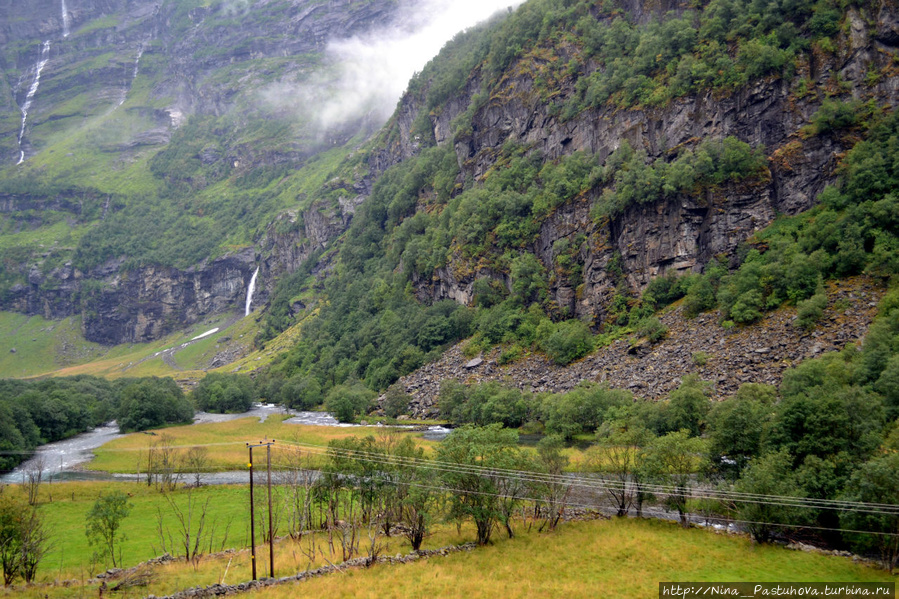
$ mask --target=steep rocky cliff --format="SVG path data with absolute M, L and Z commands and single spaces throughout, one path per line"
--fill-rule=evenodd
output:
M 639 151 L 648 164 L 674 161 L 681 152 L 696 150 L 706 140 L 733 138 L 765 155 L 765 171 L 630 204 L 606 216 L 595 209 L 613 185 L 606 179 L 554 206 L 538 219 L 536 235 L 515 252 L 534 254 L 547 273 L 553 316 L 576 316 L 600 326 L 616 296 L 636 293 L 661 272 L 700 272 L 712 258 L 737 258 L 740 245 L 779 214 L 795 214 L 814 205 L 821 190 L 835 179 L 840 156 L 860 139 L 857 129 L 837 127 L 820 133 L 808 128 L 825 103 L 850 103 L 874 114 L 894 108 L 899 85 L 894 66 L 899 34 L 894 2 L 869 3 L 840 12 L 828 37 L 810 37 L 789 65 L 760 71 L 738 85 L 701 85 L 663 101 L 620 100 L 583 102 L 585 83 L 611 67 L 587 51 L 588 40 L 551 30 L 547 38 L 522 40 L 509 62 L 498 67 L 486 53 L 472 61 L 455 88 L 419 75 L 401 101 L 389 126 L 336 176 L 303 170 L 310 155 L 344 143 L 367 123 L 358 120 L 323 134 L 287 107 L 283 95 L 319 78 L 326 39 L 353 34 L 391 18 L 393 3 L 297 0 L 240 4 L 71 0 L 65 5 L 47 1 L 28 15 L 14 3 L 0 4 L 7 92 L 4 118 L 7 163 L 25 161 L 0 191 L 4 232 L 22 235 L 30 245 L 4 258 L 0 281 L 0 307 L 55 317 L 81 312 L 87 338 L 110 343 L 150 339 L 212 312 L 242 307 L 250 276 L 260 267 L 258 305 L 267 300 L 280 279 L 322 255 L 317 271 L 326 276 L 340 239 L 383 175 L 393 167 L 414 161 L 429 147 L 453 148 L 458 168 L 450 196 L 479 186 L 508 161 L 511 146 L 547 165 L 580 152 L 600 168 L 625 145 Z M 471 305 L 478 279 L 493 280 L 512 291 L 508 258 L 468 252 L 457 238 L 440 264 L 424 273 L 400 263 L 417 298 L 426 304 L 445 299 Z M 608 28 L 623 18 L 638 28 L 703 10 L 684 3 L 623 2 L 617 8 L 589 6 L 585 19 Z M 412 189 L 418 213 L 436 214 L 434 188 Z M 63 223 L 70 228 L 47 244 L 29 233 Z M 136 242 L 112 239 L 135 221 L 153 224 L 135 232 Z M 495 53 L 499 29 L 487 27 L 482 45 Z M 377 225 L 386 229 L 413 215 L 399 212 Z M 39 100 L 21 114 L 40 74 Z M 741 58 L 735 41 L 724 53 Z M 438 61 L 453 62 L 452 48 Z M 345 151 L 362 148 L 358 137 Z M 52 145 L 69 133 L 74 141 Z M 322 181 L 314 192 L 306 180 Z
M 421 116 L 425 116 L 436 144 L 453 144 L 461 169 L 460 181 L 485 179 L 503 153 L 503 145 L 513 142 L 541 155 L 546 163 L 578 151 L 590 154 L 600 164 L 625 142 L 646 153 L 648 162 L 671 159 L 683 148 L 695 148 L 700 141 L 732 136 L 766 153 L 769 172 L 756 180 L 727 184 L 650 203 L 629 205 L 622 213 L 601 221 L 591 215 L 591 207 L 605 190 L 600 186 L 558 208 L 543 221 L 537 239 L 528 247 L 552 273 L 551 294 L 560 308 L 579 317 L 602 321 L 619 281 L 610 272 L 610 263 L 617 261 L 631 291 L 639 291 L 654 277 L 669 271 L 699 273 L 714 256 L 734 257 L 740 244 L 780 214 L 796 214 L 815 205 L 819 193 L 835 179 L 840 156 L 857 142 L 858 136 L 842 130 L 814 136 L 807 127 L 824 102 L 869 102 L 889 112 L 899 103 L 899 82 L 895 70 L 897 18 L 894 3 L 885 1 L 870 10 L 850 8 L 829 52 L 815 49 L 799 61 L 794 76 L 770 75 L 731 91 L 714 90 L 683 96 L 657 107 L 623 107 L 611 103 L 562 117 L 558 107 L 577 95 L 577 83 L 596 68 L 573 43 L 539 47 L 519 58 L 497 78 L 480 65 L 457 95 L 433 110 L 424 105 L 427 91 L 410 92 L 402 100 L 393 122 L 395 142 L 374 157 L 375 167 L 384 169 L 419 153 Z M 433 301 L 445 298 L 470 303 L 474 281 L 487 276 L 509 284 L 508 277 L 471 264 L 461 268 L 457 256 L 452 268 L 438 268 L 429 280 L 416 279 L 420 298 Z M 557 255 L 553 248 L 560 239 L 574 242 L 578 234 L 587 236 L 575 258 L 582 268 L 583 284 L 574 283 L 554 266 Z M 546 68 L 554 64 L 578 64 L 554 81 L 550 100 L 546 100 Z M 654 12 L 631 6 L 636 21 L 661 18 L 670 9 L 687 7 L 671 5 Z M 470 116 L 470 126 L 459 128 Z

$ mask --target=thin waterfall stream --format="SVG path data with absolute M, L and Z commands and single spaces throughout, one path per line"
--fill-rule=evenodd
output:
M 248 287 L 246 300 L 245 311 L 245 316 L 249 316 L 251 312 L 252 297 L 255 291 L 256 282 L 259 271 L 259 266 L 257 268 L 252 276 Z
M 49 39 L 42 44 L 41 56 L 35 67 L 35 74 L 31 85 L 28 90 L 25 99 L 21 108 L 22 117 L 20 133 L 17 139 L 20 151 L 20 158 L 16 165 L 22 164 L 25 160 L 25 152 L 22 146 L 25 134 L 28 112 L 39 87 L 41 74 L 46 65 L 49 60 L 50 45 Z
M 144 45 L 142 42 L 138 49 L 135 59 L 131 76 L 130 82 L 124 82 L 121 97 L 116 107 L 117 108 L 123 104 L 124 104 L 131 89 L 139 73 L 139 67 L 141 58 L 144 52 Z
M 70 16 L 66 4 L 66 0 L 61 0 L 61 12 L 63 28 L 63 37 L 66 38 L 70 35 Z

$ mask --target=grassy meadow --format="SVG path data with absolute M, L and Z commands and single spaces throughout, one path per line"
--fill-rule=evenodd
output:
M 896 580 L 885 572 L 854 563 L 850 559 L 797 552 L 774 546 L 756 546 L 747 539 L 700 529 L 685 530 L 673 523 L 653 520 L 615 520 L 568 523 L 553 533 L 523 533 L 510 540 L 499 535 L 494 544 L 476 550 L 401 566 L 381 566 L 367 570 L 358 570 L 254 593 L 252 597 L 283 599 L 299 595 L 337 597 L 465 597 L 469 599 L 499 597 L 510 599 L 536 597 L 594 598 L 598 597 L 639 598 L 657 597 L 659 581 L 706 581 L 710 582 L 751 581 L 873 581 Z
M 357 569 L 250 593 L 252 597 L 275 599 L 303 596 L 352 597 L 608 597 L 639 598 L 656 596 L 659 581 L 738 581 L 851 582 L 896 580 L 883 571 L 839 557 L 793 551 L 777 546 L 759 546 L 746 538 L 697 528 L 686 530 L 673 523 L 653 520 L 616 519 L 563 523 L 554 533 L 542 532 L 519 521 L 514 539 L 498 531 L 490 545 L 472 550 L 403 565 L 378 565 L 369 569 Z M 156 513 L 163 513 L 164 526 L 171 530 L 177 525 L 162 493 L 138 484 L 68 483 L 53 486 L 53 502 L 47 502 L 50 484 L 44 487 L 42 508 L 54 537 L 54 548 L 39 570 L 40 585 L 6 588 L 1 597 L 97 597 L 97 585 L 84 585 L 92 569 L 83 529 L 83 517 L 98 494 L 116 489 L 132 493 L 133 512 L 123 523 L 123 556 L 128 567 L 156 555 L 160 547 Z M 236 550 L 205 556 L 196 565 L 180 560 L 146 569 L 152 574 L 149 585 L 127 589 L 115 596 L 130 597 L 171 594 L 177 590 L 223 582 L 230 584 L 251 580 L 246 487 L 218 486 L 192 490 L 194 501 L 209 502 L 209 517 L 218 520 L 213 550 L 221 548 L 226 520 L 231 523 L 225 545 Z M 279 577 L 341 561 L 340 545 L 335 539 L 331 548 L 326 533 L 315 534 L 316 558 L 310 561 L 311 537 L 298 541 L 283 537 L 275 546 L 275 574 Z M 473 541 L 476 533 L 471 525 L 437 524 L 423 547 L 434 548 Z M 381 555 L 407 554 L 411 547 L 403 537 L 384 538 Z M 259 578 L 266 576 L 269 570 L 267 545 L 257 547 Z M 188 491 L 180 490 L 171 495 L 179 505 L 186 505 Z M 362 546 L 368 538 L 363 530 Z
M 168 437 L 172 446 L 183 449 L 198 445 L 207 446 L 209 450 L 209 463 L 206 470 L 211 471 L 241 470 L 247 467 L 248 452 L 245 443 L 269 439 L 277 440 L 273 453 L 273 464 L 284 464 L 296 459 L 297 444 L 320 446 L 321 450 L 314 452 L 313 457 L 318 456 L 327 446 L 330 441 L 355 436 L 380 435 L 389 430 L 382 427 L 344 427 L 314 426 L 285 423 L 289 415 L 272 415 L 262 422 L 256 417 L 242 418 L 225 422 L 211 423 L 175 427 L 133 434 L 110 442 L 94 451 L 96 457 L 89 465 L 89 469 L 115 473 L 136 473 L 140 462 L 145 464 L 147 451 L 151 445 L 160 441 L 163 435 Z M 434 446 L 434 442 L 424 440 L 417 434 L 417 443 L 428 450 Z M 307 453 L 300 447 L 300 453 Z
M 404 565 L 378 565 L 369 569 L 355 569 L 251 593 L 255 597 L 278 599 L 301 595 L 339 597 L 598 597 L 655 597 L 659 581 L 770 581 L 835 582 L 896 580 L 884 571 L 846 558 L 793 551 L 777 546 L 753 544 L 748 537 L 698 528 L 684 529 L 674 523 L 656 520 L 614 519 L 562 523 L 555 532 L 540 532 L 534 522 L 519 520 L 514 525 L 516 536 L 510 539 L 499 529 L 488 546 Z M 115 592 L 120 597 L 162 596 L 190 587 L 250 581 L 252 564 L 249 548 L 249 488 L 245 485 L 210 485 L 197 488 L 179 488 L 166 494 L 142 482 L 71 482 L 42 484 L 38 501 L 51 537 L 50 549 L 40 566 L 36 586 L 15 585 L 0 592 L 2 597 L 55 598 L 98 596 L 99 587 L 86 581 L 112 564 L 91 558 L 94 552 L 85 535 L 86 515 L 100 495 L 118 491 L 128 495 L 132 510 L 121 526 L 121 564 L 132 567 L 167 552 L 183 557 L 183 536 L 177 513 L 191 514 L 194 532 L 204 505 L 207 511 L 199 561 L 177 561 L 140 568 L 148 577 L 144 584 Z M 176 427 L 129 435 L 98 448 L 91 469 L 133 474 L 151 443 L 168 435 L 171 446 L 181 449 L 203 444 L 209 448 L 208 470 L 246 469 L 246 442 L 278 438 L 273 455 L 276 466 L 296 459 L 297 443 L 324 447 L 333 439 L 386 432 L 380 427 L 328 427 L 285 424 L 286 415 L 271 415 L 263 423 L 253 416 L 225 422 Z M 275 545 L 276 576 L 283 577 L 344 560 L 337 533 L 317 532 L 297 540 L 287 537 L 291 488 L 276 486 L 274 496 L 276 528 L 281 538 Z M 423 547 L 429 549 L 475 541 L 477 532 L 469 521 L 458 526 L 436 517 Z M 404 537 L 381 537 L 380 555 L 408 554 L 412 548 Z M 261 543 L 266 515 L 264 486 L 257 489 L 257 544 Z M 267 576 L 269 563 L 267 546 L 257 546 L 258 577 Z M 369 529 L 363 526 L 359 532 L 360 555 L 365 555 Z M 302 465 L 314 465 L 320 454 L 300 449 L 311 461 Z M 4 493 L 24 493 L 17 484 L 0 489 Z M 417 440 L 429 450 L 434 443 Z

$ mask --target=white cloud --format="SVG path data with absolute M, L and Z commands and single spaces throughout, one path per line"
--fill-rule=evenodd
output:
M 315 120 L 325 129 L 366 116 L 377 122 L 386 121 L 415 72 L 420 71 L 454 35 L 487 19 L 497 12 L 520 4 L 521 0 L 424 0 L 413 6 L 405 5 L 399 9 L 401 16 L 394 25 L 371 31 L 364 35 L 329 42 L 326 53 L 336 66 L 338 76 L 327 82 L 322 81 L 289 91 L 282 85 L 265 90 L 267 100 L 283 107 L 288 99 L 297 103 L 300 111 L 311 109 Z

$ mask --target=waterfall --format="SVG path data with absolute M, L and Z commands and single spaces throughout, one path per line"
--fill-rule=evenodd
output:
M 37 92 L 39 86 L 41 74 L 49 59 L 50 41 L 43 42 L 40 58 L 35 68 L 34 78 L 25 98 L 24 102 L 21 108 L 22 117 L 20 133 L 17 139 L 20 151 L 20 158 L 16 165 L 21 164 L 25 161 L 25 153 L 22 148 L 22 144 L 24 139 L 28 111 Z
M 66 38 L 70 35 L 70 17 L 67 9 L 65 0 L 61 0 L 61 9 L 63 29 L 63 37 Z
M 144 44 L 142 43 L 138 49 L 133 68 L 130 85 L 126 83 L 123 87 L 122 96 L 117 106 L 121 106 L 126 101 L 128 92 L 133 85 L 139 72 L 139 63 L 144 51 Z
M 251 307 L 252 299 L 255 289 L 256 282 L 259 271 L 259 267 L 257 267 L 250 281 L 247 292 L 245 311 L 245 315 L 248 316 L 251 311 Z

